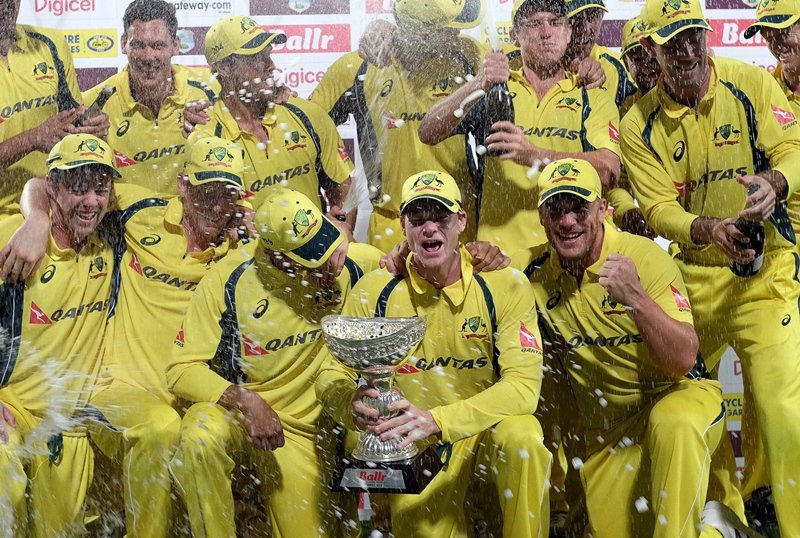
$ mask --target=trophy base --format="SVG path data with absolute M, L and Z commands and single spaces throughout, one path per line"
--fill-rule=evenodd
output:
M 441 460 L 434 447 L 429 447 L 423 452 L 414 457 L 405 460 L 393 462 L 368 462 L 350 458 L 342 459 L 336 469 L 331 482 L 331 489 L 335 491 L 360 491 L 382 493 L 418 494 L 428 485 L 433 478 L 442 468 Z

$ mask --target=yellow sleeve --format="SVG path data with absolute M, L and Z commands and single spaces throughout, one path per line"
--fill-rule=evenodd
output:
M 619 140 L 619 112 L 612 99 L 601 90 L 597 89 L 588 92 L 591 110 L 584 124 L 587 140 L 596 150 L 608 149 L 618 156 L 620 155 Z
M 497 331 L 495 342 L 500 378 L 491 386 L 469 398 L 429 410 L 442 431 L 442 439 L 446 442 L 454 442 L 486 430 L 506 417 L 533 414 L 537 406 L 541 388 L 543 355 L 540 336 L 534 306 L 534 296 L 530 284 L 519 271 L 509 271 L 510 278 L 500 281 L 506 285 L 494 286 L 493 295 L 497 318 Z M 493 277 L 487 275 L 486 280 L 491 287 Z
M 609 190 L 606 194 L 606 198 L 610 206 L 614 208 L 613 219 L 615 224 L 619 226 L 623 216 L 626 212 L 637 207 L 634 201 L 633 192 L 628 180 L 626 168 L 622 167 L 620 177 L 615 188 Z
M 764 70 L 752 70 L 759 73 L 762 79 L 755 87 L 760 88 L 761 94 L 756 102 L 758 116 L 757 121 L 758 129 L 757 148 L 762 149 L 769 160 L 771 169 L 782 173 L 788 183 L 789 193 L 797 191 L 800 187 L 800 139 L 800 127 L 795 117 L 790 123 L 785 118 L 784 112 L 791 113 L 792 108 L 786 96 L 775 79 Z
M 349 178 L 354 169 L 354 165 L 346 151 L 342 140 L 333 121 L 321 107 L 307 101 L 303 105 L 303 109 L 308 115 L 319 139 L 320 147 L 320 161 L 325 174 L 335 183 L 340 184 Z
M 231 264 L 223 262 L 210 271 L 201 281 L 191 301 L 185 317 L 173 346 L 172 358 L 166 372 L 168 387 L 177 396 L 193 402 L 217 402 L 231 383 L 210 369 L 208 362 L 215 357 L 220 342 L 223 336 L 220 321 L 225 310 L 224 293 L 226 280 L 230 273 Z
M 356 50 L 341 57 L 330 66 L 321 80 L 308 99 L 319 106 L 332 117 L 338 118 L 340 113 L 346 117 L 352 110 L 335 110 L 337 104 L 340 100 L 353 86 L 358 72 L 364 61 Z M 356 103 L 353 98 L 352 103 Z
M 678 321 L 693 324 L 692 313 L 684 281 L 679 269 L 668 253 L 664 249 L 646 239 L 637 238 L 647 249 L 643 254 L 639 256 L 640 260 L 637 264 L 637 272 L 643 287 L 647 293 L 667 315 Z M 643 242 L 647 240 L 650 244 Z
M 659 235 L 686 245 L 694 245 L 691 236 L 691 224 L 698 216 L 686 211 L 679 203 L 676 188 L 667 172 L 659 163 L 658 158 L 645 143 L 642 137 L 641 113 L 637 105 L 626 115 L 621 124 L 621 146 L 623 162 L 646 221 Z

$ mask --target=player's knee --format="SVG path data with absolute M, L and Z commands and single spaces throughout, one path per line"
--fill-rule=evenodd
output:
M 216 404 L 203 402 L 192 405 L 180 425 L 179 444 L 184 451 L 201 452 L 208 452 L 217 449 L 224 449 L 224 444 L 230 430 L 231 419 L 226 411 Z
M 503 450 L 511 454 L 518 453 L 546 452 L 543 442 L 543 437 L 541 425 L 537 419 L 531 415 L 515 416 L 506 418 L 500 421 L 490 432 L 492 441 Z
M 175 447 L 178 443 L 181 424 L 181 419 L 179 414 L 175 410 L 168 406 L 164 406 L 164 408 L 150 414 L 146 417 L 141 426 L 141 437 L 140 441 L 147 444 L 167 448 Z

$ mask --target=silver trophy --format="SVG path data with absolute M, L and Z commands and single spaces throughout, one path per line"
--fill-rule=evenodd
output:
M 400 367 L 409 351 L 422 340 L 426 329 L 426 319 L 418 317 L 398 318 L 359 318 L 336 315 L 328 315 L 321 319 L 322 332 L 329 351 L 342 363 L 359 373 L 364 380 L 379 391 L 378 398 L 364 398 L 366 404 L 379 410 L 380 418 L 387 419 L 396 416 L 399 412 L 388 410 L 389 403 L 405 399 L 394 383 L 395 371 Z M 414 493 L 420 491 L 438 471 L 441 465 L 432 449 L 423 453 L 423 458 L 418 458 L 419 450 L 413 443 L 401 450 L 396 449 L 402 438 L 383 441 L 374 433 L 367 431 L 361 433 L 358 444 L 352 454 L 355 464 L 345 461 L 345 469 L 338 469 L 333 485 L 335 489 L 363 489 L 369 491 Z M 431 462 L 432 457 L 438 461 Z

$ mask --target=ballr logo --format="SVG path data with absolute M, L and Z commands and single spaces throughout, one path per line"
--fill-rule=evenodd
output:
M 60 16 L 67 13 L 91 12 L 95 11 L 95 0 L 34 0 L 34 8 L 36 13 L 49 12 L 56 16 Z
M 288 42 L 281 44 L 273 44 L 274 53 L 306 53 L 329 52 L 349 52 L 351 47 L 350 32 L 350 25 L 342 24 L 333 24 L 331 25 L 317 25 L 313 26 L 303 25 L 291 25 L 269 30 L 273 32 L 286 34 Z

